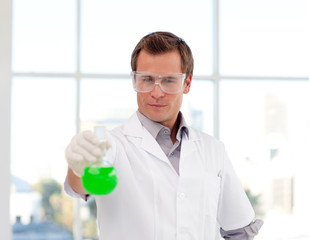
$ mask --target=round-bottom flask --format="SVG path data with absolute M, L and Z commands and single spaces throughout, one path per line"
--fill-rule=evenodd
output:
M 85 167 L 83 174 L 81 178 L 83 186 L 88 193 L 94 195 L 103 195 L 111 193 L 115 188 L 117 186 L 118 180 L 117 174 L 116 170 L 113 165 L 108 162 L 105 158 L 106 152 L 110 148 L 110 143 L 107 138 L 107 133 L 105 128 L 100 126 L 101 127 L 95 127 L 95 133 L 99 138 L 100 140 L 101 156 L 94 162 Z

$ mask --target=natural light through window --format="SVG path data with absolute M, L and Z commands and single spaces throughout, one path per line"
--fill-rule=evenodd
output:
M 170 31 L 184 39 L 192 49 L 195 64 L 191 91 L 183 99 L 182 111 L 188 124 L 222 140 L 236 171 L 256 212 L 257 218 L 263 219 L 265 223 L 256 239 L 265 240 L 309 240 L 309 230 L 307 223 L 309 192 L 306 185 L 309 181 L 307 170 L 309 166 L 309 32 L 309 0 L 273 0 L 269 1 L 237 0 L 148 1 L 138 0 L 127 1 L 71 0 L 66 1 L 54 0 L 13 0 L 12 5 L 13 14 L 12 37 L 11 169 L 10 222 L 12 226 L 12 239 L 33 240 L 48 236 L 50 240 L 63 239 L 67 240 L 98 239 L 96 220 L 96 205 L 93 199 L 87 203 L 70 199 L 63 191 L 63 184 L 67 171 L 67 165 L 64 155 L 65 148 L 76 132 L 92 128 L 96 124 L 104 124 L 109 130 L 123 123 L 137 110 L 136 93 L 132 86 L 130 61 L 132 51 L 142 36 L 154 31 Z

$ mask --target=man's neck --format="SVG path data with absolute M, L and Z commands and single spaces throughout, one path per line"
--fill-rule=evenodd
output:
M 173 143 L 173 144 L 175 143 L 177 139 L 176 138 L 177 133 L 179 129 L 180 123 L 180 115 L 179 112 L 175 123 L 171 130 L 171 136 L 170 136 Z
M 157 122 L 149 118 L 141 112 L 140 112 L 138 108 L 138 113 L 144 117 L 150 120 L 151 121 L 155 122 L 161 125 L 162 126 L 168 127 L 170 130 L 171 134 L 170 136 L 173 143 L 175 143 L 177 138 L 177 132 L 178 132 L 181 121 L 181 113 L 179 112 L 176 119 L 174 124 L 170 126 L 166 126 L 166 125 L 160 122 Z

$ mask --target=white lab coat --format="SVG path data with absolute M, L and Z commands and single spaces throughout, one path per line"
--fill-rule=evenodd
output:
M 254 219 L 254 212 L 247 198 L 226 154 L 223 144 L 219 141 L 210 136 L 190 128 L 188 137 L 184 133 L 182 141 L 179 171 L 181 175 L 178 175 L 156 141 L 151 135 L 141 124 L 136 113 L 122 126 L 111 131 L 113 138 L 112 160 L 117 170 L 119 178 L 118 186 L 110 195 L 96 196 L 98 219 L 101 240 L 180 240 L 188 239 L 201 240 L 215 240 L 217 228 L 217 221 L 224 230 L 238 229 L 247 225 Z

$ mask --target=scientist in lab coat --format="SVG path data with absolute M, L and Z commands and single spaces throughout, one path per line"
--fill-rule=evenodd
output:
M 262 220 L 255 220 L 255 214 L 234 171 L 223 144 L 214 138 L 188 126 L 180 110 L 182 104 L 183 94 L 188 94 L 191 86 L 193 70 L 193 57 L 190 49 L 184 40 L 169 32 L 153 32 L 142 38 L 133 51 L 131 60 L 133 87 L 137 93 L 138 110 L 122 125 L 109 132 L 112 137 L 112 144 L 110 160 L 117 170 L 119 181 L 115 190 L 109 195 L 94 196 L 97 204 L 97 220 L 101 240 L 178 240 L 182 239 L 199 240 L 216 240 L 217 223 L 219 224 L 221 236 L 226 239 L 244 240 L 253 239 L 258 232 L 262 224 Z M 82 186 L 80 177 L 82 173 L 76 163 L 83 161 L 94 161 L 100 153 L 98 137 L 92 131 L 84 131 L 73 137 L 66 150 L 66 158 L 69 166 L 64 190 L 71 196 L 87 200 L 90 196 Z

